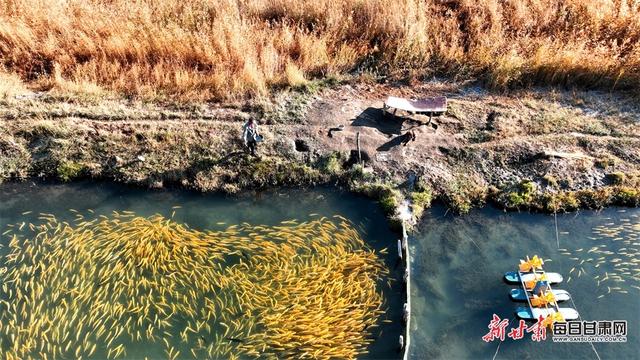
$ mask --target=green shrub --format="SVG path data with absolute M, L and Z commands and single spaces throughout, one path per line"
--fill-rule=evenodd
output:
M 567 192 L 559 192 L 545 193 L 541 195 L 533 202 L 527 205 L 531 207 L 536 207 L 537 209 L 552 213 L 553 212 L 562 212 L 574 210 L 580 208 L 581 204 L 576 192 L 565 191 Z
M 427 191 L 431 192 L 431 188 L 427 185 L 423 179 L 419 178 L 414 184 L 414 191 L 418 192 L 422 192 Z
M 480 185 L 472 178 L 461 176 L 459 176 L 451 181 L 446 183 L 445 187 L 445 191 L 443 195 L 444 199 L 449 207 L 455 212 L 459 214 L 463 214 L 469 212 L 474 205 L 484 203 L 487 196 L 488 188 Z
M 580 206 L 580 202 L 576 196 L 574 192 L 566 191 L 568 192 L 560 192 L 555 195 L 557 205 L 559 205 L 555 208 L 564 211 L 568 211 L 577 210 Z
M 500 196 L 501 201 L 502 205 L 508 208 L 519 208 L 523 206 L 531 206 L 534 199 L 534 195 L 536 190 L 536 184 L 529 180 L 524 180 L 519 183 L 511 187 L 504 192 L 503 196 Z
M 331 176 L 338 176 L 344 172 L 343 165 L 344 161 L 341 153 L 339 152 L 333 152 L 328 155 L 321 158 L 318 162 L 318 169 L 322 172 Z
M 425 209 L 429 207 L 431 203 L 432 199 L 432 194 L 430 189 L 422 187 L 423 191 L 415 191 L 411 193 L 411 207 L 413 214 L 415 218 L 421 218 L 422 215 Z
M 518 192 L 510 192 L 507 197 L 508 201 L 509 207 L 517 208 L 521 206 L 526 204 L 526 201 L 524 197 Z
M 529 197 L 534 193 L 536 189 L 536 184 L 529 180 L 524 180 L 520 182 L 519 187 L 520 192 L 525 196 Z
M 367 183 L 358 185 L 353 188 L 353 192 L 358 192 L 378 201 L 380 206 L 387 216 L 390 216 L 394 214 L 402 199 L 402 195 L 399 190 L 396 189 L 389 184 L 376 182 L 377 183 Z
M 373 180 L 374 176 L 371 171 L 366 171 L 362 165 L 358 164 L 354 164 L 349 170 L 344 179 L 351 182 L 360 181 L 369 181 Z
M 398 199 L 394 195 L 393 193 L 389 193 L 384 195 L 379 199 L 379 203 L 383 211 L 388 215 L 395 213 L 396 210 L 399 204 Z
M 58 165 L 57 170 L 57 175 L 60 180 L 67 182 L 82 176 L 85 171 L 85 166 L 79 163 L 75 162 L 68 161 L 64 161 Z
M 424 190 L 426 191 L 418 192 L 412 192 L 411 195 L 412 203 L 415 205 L 423 207 L 429 207 L 432 200 L 432 194 L 430 190 Z
M 448 204 L 451 209 L 455 212 L 459 214 L 463 214 L 468 213 L 471 209 L 473 205 L 471 199 L 461 194 L 454 194 L 448 197 Z

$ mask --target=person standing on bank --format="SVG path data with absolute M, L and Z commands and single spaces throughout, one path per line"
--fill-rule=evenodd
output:
M 257 142 L 261 140 L 261 137 L 258 132 L 258 126 L 256 121 L 251 117 L 243 126 L 243 138 L 245 146 L 247 146 L 252 156 L 256 156 L 256 152 Z

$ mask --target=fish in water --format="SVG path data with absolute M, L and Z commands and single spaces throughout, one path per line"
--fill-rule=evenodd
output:
M 372 332 L 385 312 L 383 294 L 378 287 L 388 283 L 389 271 L 378 253 L 367 246 L 354 225 L 342 217 L 316 219 L 303 223 L 291 219 L 273 227 L 238 224 L 219 231 L 194 229 L 159 215 L 142 218 L 129 210 L 69 224 L 50 217 L 28 227 L 34 232 L 18 233 L 12 240 L 7 254 L 0 255 L 0 265 L 8 269 L 0 274 L 0 299 L 7 299 L 6 304 L 0 300 L 0 329 L 12 341 L 0 342 L 0 348 L 7 358 L 28 358 L 32 355 L 28 339 L 39 339 L 41 358 L 126 357 L 128 350 L 122 341 L 150 343 L 138 349 L 163 347 L 168 358 L 180 358 L 188 354 L 218 358 L 257 356 L 297 358 L 309 353 L 322 358 L 354 358 L 367 352 Z
M 592 231 L 593 235 L 586 238 L 598 242 L 590 248 L 581 248 L 573 250 L 562 249 L 561 255 L 572 256 L 569 259 L 575 262 L 575 267 L 569 273 L 579 277 L 592 271 L 595 275 L 593 279 L 598 287 L 606 283 L 620 285 L 618 290 L 614 287 L 607 291 L 625 294 L 640 283 L 640 276 L 636 275 L 640 272 L 640 259 L 636 258 L 640 250 L 640 243 L 632 241 L 640 236 L 640 223 L 637 214 L 631 214 L 636 216 L 631 216 L 614 221 L 610 218 L 604 220 L 610 220 L 606 224 L 594 227 Z M 595 254 L 589 257 L 585 254 Z M 611 272 L 611 268 L 616 270 Z

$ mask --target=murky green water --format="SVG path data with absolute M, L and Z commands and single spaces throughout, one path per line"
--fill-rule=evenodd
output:
M 74 209 L 84 213 L 90 208 L 96 215 L 109 214 L 113 211 L 130 211 L 140 216 L 150 216 L 157 213 L 181 223 L 186 223 L 194 229 L 223 229 L 233 224 L 249 223 L 269 226 L 278 225 L 284 220 L 296 219 L 301 222 L 309 220 L 311 213 L 329 217 L 340 215 L 350 220 L 358 229 L 368 245 L 379 251 L 389 246 L 388 255 L 382 256 L 385 263 L 391 269 L 390 278 L 395 279 L 390 288 L 385 284 L 379 283 L 379 289 L 383 291 L 387 310 L 387 315 L 380 317 L 377 328 L 372 331 L 373 341 L 365 358 L 397 358 L 397 339 L 402 330 L 401 317 L 402 285 L 400 280 L 402 272 L 396 261 L 395 240 L 398 236 L 390 231 L 383 215 L 376 204 L 369 200 L 333 190 L 292 190 L 234 197 L 206 195 L 180 191 L 146 191 L 107 184 L 37 185 L 25 183 L 21 184 L 7 184 L 0 186 L 0 228 L 4 229 L 7 225 L 22 222 L 37 222 L 38 213 L 52 213 L 61 221 L 65 220 L 71 222 L 75 215 L 67 210 Z M 127 341 L 127 357 L 138 358 L 145 356 L 165 358 L 165 354 L 146 345 Z M 179 358 L 191 358 L 186 347 Z M 2 236 L 2 244 L 7 248 L 8 236 Z M 105 356 L 105 352 L 96 351 L 98 358 Z M 382 322 L 387 318 L 392 322 Z
M 487 327 L 494 313 L 502 318 L 513 319 L 515 306 L 508 297 L 510 286 L 502 281 L 503 272 L 515 270 L 519 259 L 536 254 L 550 260 L 545 265 L 545 270 L 563 273 L 565 281 L 553 288 L 567 290 L 573 297 L 576 308 L 584 320 L 628 320 L 627 343 L 593 343 L 601 359 L 640 359 L 640 292 L 639 287 L 640 209 L 608 209 L 600 212 L 582 211 L 574 214 L 558 215 L 559 248 L 567 250 L 558 250 L 553 216 L 523 213 L 505 213 L 491 208 L 475 211 L 468 216 L 455 217 L 436 207 L 427 216 L 418 233 L 411 239 L 412 269 L 412 328 L 411 357 L 415 359 L 493 359 L 500 341 L 485 343 L 482 338 L 488 331 Z M 550 335 L 545 342 L 533 342 L 528 334 L 523 341 L 506 338 L 500 347 L 495 359 L 595 359 L 596 355 L 588 343 L 552 343 Z M 560 305 L 573 307 L 569 301 Z M 609 278 L 598 285 L 598 279 Z M 518 325 L 514 319 L 510 327 Z

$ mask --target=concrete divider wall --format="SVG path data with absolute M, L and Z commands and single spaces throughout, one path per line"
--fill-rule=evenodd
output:
M 411 270 L 410 265 L 409 244 L 408 246 L 409 239 L 406 229 L 406 227 L 404 220 L 402 223 L 402 236 L 400 250 L 403 261 L 405 272 L 403 276 L 405 284 L 405 299 L 403 313 L 403 319 L 405 326 L 403 337 L 403 346 L 402 350 L 403 354 L 403 360 L 407 360 L 409 358 L 410 340 L 411 305 L 410 289 L 411 285 Z

